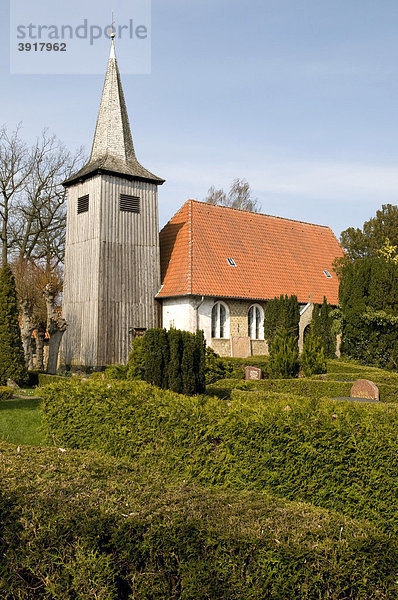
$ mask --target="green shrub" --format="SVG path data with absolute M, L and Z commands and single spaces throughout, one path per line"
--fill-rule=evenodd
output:
M 170 350 L 169 371 L 168 377 L 169 385 L 169 389 L 176 392 L 181 392 L 183 388 L 183 384 L 181 366 L 184 347 L 183 332 L 173 328 L 168 331 L 168 338 Z
M 254 392 L 240 392 L 248 397 L 231 401 L 199 396 L 187 397 L 153 387 L 141 382 L 81 382 L 72 380 L 53 384 L 40 390 L 43 401 L 43 421 L 51 439 L 63 447 L 70 447 L 91 449 L 131 459 L 143 469 L 156 466 L 165 477 L 177 476 L 185 480 L 202 484 L 268 491 L 282 497 L 305 501 L 355 517 L 365 518 L 388 530 L 398 533 L 398 499 L 395 490 L 398 467 L 398 410 L 394 405 L 317 401 L 315 393 L 305 400 L 293 398 L 265 402 L 255 401 Z M 295 381 L 297 394 L 307 395 L 304 386 L 311 387 L 341 386 L 335 395 L 342 396 L 341 390 L 346 384 L 307 380 L 263 380 L 255 383 L 266 392 L 291 392 Z M 325 389 L 318 389 L 318 395 L 325 394 Z
M 211 348 L 207 345 L 205 353 L 205 365 L 206 363 L 205 378 L 206 384 L 210 384 L 221 379 L 231 376 L 233 368 L 231 363 L 228 359 L 222 358 Z
M 334 333 L 334 323 L 331 314 L 333 309 L 328 305 L 326 297 L 324 297 L 322 305 L 315 304 L 313 308 L 311 327 L 311 331 L 314 336 L 320 338 L 320 342 L 324 349 L 324 354 L 326 358 L 335 358 L 336 352 L 336 336 Z
M 189 395 L 205 392 L 205 343 L 203 331 L 198 330 L 195 335 L 189 332 L 172 329 L 168 331 L 164 329 L 152 329 L 147 331 L 143 339 L 144 367 L 144 373 L 146 381 L 164 389 L 171 389 L 176 392 L 183 392 Z
M 14 390 L 8 387 L 4 386 L 0 386 L 0 401 L 3 400 L 7 400 L 11 398 L 14 394 Z
M 398 370 L 398 265 L 381 257 L 366 257 L 352 261 L 346 261 L 341 271 L 341 277 L 339 289 L 339 299 L 342 310 L 342 352 L 364 363 L 386 368 Z
M 153 471 L 151 479 L 142 478 L 140 467 L 93 453 L 68 451 L 62 454 L 58 449 L 30 448 L 17 454 L 14 447 L 2 444 L 0 509 L 1 525 L 0 588 L 7 599 L 31 600 L 45 598 L 56 600 L 72 599 L 125 600 L 168 600 L 172 598 L 219 600 L 249 599 L 254 600 L 293 598 L 299 600 L 339 599 L 384 600 L 396 597 L 397 550 L 395 541 L 372 525 L 304 504 L 280 500 L 261 493 L 204 489 L 200 487 L 174 484 L 163 480 Z
M 44 386 L 50 384 L 50 383 L 66 381 L 70 379 L 62 376 L 43 373 L 38 373 L 38 382 L 39 386 Z M 80 379 L 78 378 L 76 377 L 76 379 Z
M 129 356 L 128 361 L 127 379 L 132 380 L 144 380 L 145 372 L 145 361 L 144 340 L 144 336 L 140 336 L 133 339 Z
M 145 358 L 144 373 L 144 380 L 161 388 L 166 389 L 168 384 L 169 350 L 167 331 L 164 329 L 149 329 L 144 336 L 144 354 Z
M 115 364 L 111 365 L 107 365 L 105 368 L 104 375 L 104 379 L 127 380 L 128 367 L 127 365 L 119 364 Z
M 292 336 L 298 340 L 299 336 L 299 330 L 300 312 L 297 297 L 293 295 L 289 297 L 285 294 L 268 301 L 265 306 L 264 319 L 264 334 L 270 349 L 276 334 Z
M 18 308 L 17 296 L 14 277 L 8 264 L 0 269 L 0 385 L 5 385 L 10 378 L 19 385 L 25 384 L 28 380 L 28 375 L 26 367 L 18 318 L 19 313 Z
M 313 375 L 326 373 L 327 367 L 322 344 L 320 338 L 317 337 L 312 333 L 304 339 L 303 351 L 300 360 L 300 364 L 305 376 L 308 377 Z
M 299 354 L 297 338 L 294 337 L 286 333 L 284 334 L 276 334 L 272 342 L 270 349 L 270 357 L 269 366 L 273 377 L 297 377 L 299 370 Z

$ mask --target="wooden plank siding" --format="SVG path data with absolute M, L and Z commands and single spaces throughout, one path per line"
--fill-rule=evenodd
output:
M 114 175 L 100 174 L 68 188 L 67 230 L 63 303 L 63 313 L 69 325 L 63 341 L 62 362 L 66 365 L 98 368 L 108 364 L 127 362 L 132 337 L 128 330 L 135 327 L 144 328 L 159 326 L 159 308 L 154 297 L 160 287 L 160 262 L 157 193 L 157 184 L 148 182 L 132 181 Z M 119 200 L 121 193 L 140 197 L 140 213 L 121 212 Z M 77 199 L 89 193 L 89 211 L 77 215 Z

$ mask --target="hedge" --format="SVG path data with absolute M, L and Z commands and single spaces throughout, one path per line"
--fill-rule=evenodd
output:
M 389 536 L 368 523 L 348 519 L 341 514 L 252 492 L 213 490 L 166 482 L 152 473 L 152 480 L 144 480 L 138 466 L 93 453 L 45 448 L 22 447 L 18 454 L 14 446 L 0 444 L 2 491 L 0 495 L 1 536 L 0 573 L 0 588 L 6 598 L 24 600 L 40 599 L 95 598 L 99 600 L 160 600 L 205 598 L 209 600 L 252 600 L 296 598 L 300 600 L 332 599 L 387 600 L 396 596 L 397 546 Z
M 7 400 L 11 398 L 14 394 L 14 390 L 8 387 L 4 386 L 0 386 L 0 401 L 3 400 Z
M 42 386 L 47 385 L 51 383 L 64 381 L 70 379 L 63 376 L 47 374 L 47 373 L 37 373 L 38 381 L 39 386 Z M 80 379 L 77 376 L 76 379 Z
M 341 397 L 349 397 L 351 388 L 353 384 L 347 381 L 324 380 L 301 378 L 299 379 L 268 379 L 258 380 L 252 383 L 255 389 L 263 391 L 268 391 L 288 393 L 314 399 Z M 398 403 L 398 386 L 376 382 L 380 393 L 380 401 L 388 403 Z M 241 381 L 237 379 L 225 379 L 212 384 L 218 388 L 233 389 L 240 385 Z M 208 392 L 211 393 L 212 386 L 207 386 Z
M 142 382 L 83 382 L 69 381 L 42 387 L 43 407 L 43 421 L 50 437 L 62 446 L 98 450 L 137 461 L 143 469 L 155 463 L 165 476 L 177 475 L 185 480 L 202 484 L 266 491 L 295 500 L 309 501 L 317 505 L 340 511 L 352 517 L 361 517 L 377 522 L 387 529 L 398 531 L 398 500 L 396 483 L 398 471 L 398 411 L 395 405 L 342 403 L 297 399 L 264 402 L 198 397 L 187 397 L 153 387 Z

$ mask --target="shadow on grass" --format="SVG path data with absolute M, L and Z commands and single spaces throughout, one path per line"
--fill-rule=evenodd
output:
M 5 410 L 19 409 L 23 409 L 30 410 L 39 408 L 41 402 L 40 398 L 13 398 L 13 399 L 2 401 L 0 403 L 0 411 Z

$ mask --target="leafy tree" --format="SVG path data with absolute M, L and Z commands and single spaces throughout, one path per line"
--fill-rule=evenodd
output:
M 235 178 L 232 183 L 228 194 L 225 193 L 223 189 L 216 189 L 213 185 L 209 189 L 205 201 L 210 204 L 216 205 L 220 205 L 235 208 L 252 212 L 259 212 L 260 207 L 259 207 L 257 198 L 254 197 L 249 183 L 244 179 Z
M 393 261 L 388 261 L 380 257 L 366 257 L 352 262 L 348 262 L 342 267 L 339 292 L 339 300 L 342 312 L 342 351 L 352 357 L 363 362 L 383 367 L 398 369 L 398 265 Z
M 7 265 L 0 269 L 0 385 L 5 385 L 8 379 L 12 379 L 18 384 L 24 384 L 27 380 L 27 374 L 18 319 L 18 307 L 15 281 L 10 267 Z
M 386 240 L 393 246 L 398 246 L 398 206 L 389 204 L 385 204 L 381 209 L 376 212 L 376 216 L 365 222 L 362 229 L 350 227 L 341 233 L 340 241 L 347 254 L 348 259 L 355 260 L 359 258 L 370 257 L 376 257 L 380 249 L 386 244 Z
M 277 333 L 272 342 L 270 350 L 270 369 L 273 377 L 285 378 L 296 377 L 299 371 L 299 353 L 297 341 L 292 335 L 288 335 L 285 331 L 285 333 Z
M 313 332 L 314 336 L 319 338 L 324 349 L 325 356 L 328 358 L 335 358 L 336 350 L 336 337 L 334 333 L 333 320 L 331 314 L 332 308 L 328 305 L 326 297 L 324 297 L 322 305 L 315 304 L 313 310 L 311 326 L 311 331 Z
M 320 338 L 312 333 L 306 337 L 304 341 L 303 350 L 301 357 L 301 367 L 306 377 L 308 377 L 314 374 L 319 374 L 326 373 L 327 368 L 324 351 Z

